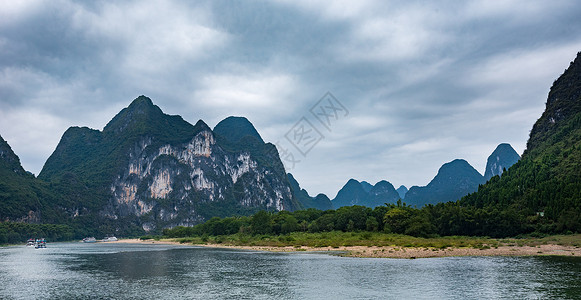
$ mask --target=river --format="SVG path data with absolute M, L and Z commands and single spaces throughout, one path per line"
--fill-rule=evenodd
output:
M 50 243 L 45 250 L 22 246 L 0 247 L 0 299 L 570 299 L 581 298 L 581 258 L 571 257 L 459 257 L 418 259 L 412 260 L 398 259 L 347 258 L 319 253 L 277 253 L 153 244 L 94 243 Z

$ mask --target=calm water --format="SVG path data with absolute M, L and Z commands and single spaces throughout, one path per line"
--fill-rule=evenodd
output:
M 0 248 L 0 299 L 383 299 L 581 299 L 581 259 L 552 257 L 478 257 L 418 259 L 414 260 L 343 258 L 324 254 L 302 253 L 272 253 L 159 245 L 52 243 L 45 249 L 34 249 L 23 246 Z

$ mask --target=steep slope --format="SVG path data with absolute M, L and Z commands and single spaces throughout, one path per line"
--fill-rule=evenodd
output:
M 571 65 L 553 84 L 549 93 L 545 111 L 532 128 L 525 152 L 520 160 L 499 178 L 494 178 L 476 192 L 462 199 L 461 204 L 482 207 L 493 207 L 500 210 L 510 209 L 524 216 L 542 231 L 551 232 L 581 231 L 581 51 Z M 537 217 L 538 212 L 543 212 L 543 217 Z
M 350 179 L 337 194 L 335 198 L 332 200 L 333 206 L 336 209 L 345 206 L 359 205 L 373 208 L 377 206 L 383 205 L 386 203 L 396 203 L 399 198 L 399 195 L 391 183 L 384 181 L 380 181 L 374 186 L 364 181 L 360 182 L 354 179 Z
M 302 206 L 305 209 L 311 208 L 315 208 L 321 210 L 329 210 L 333 208 L 331 201 L 327 196 L 323 194 L 319 194 L 315 197 L 311 197 L 305 189 L 300 188 L 299 184 L 290 172 L 287 174 L 293 194 L 297 200 Z
M 503 143 L 498 145 L 491 155 L 488 157 L 486 167 L 484 178 L 488 180 L 494 176 L 502 174 L 504 169 L 508 169 L 518 161 L 520 157 L 516 151 L 512 148 L 510 144 Z
M 141 231 L 157 231 L 165 227 L 195 224 L 214 216 L 227 216 L 237 214 L 248 214 L 260 209 L 279 210 L 293 210 L 299 207 L 292 195 L 287 177 L 274 145 L 264 143 L 254 128 L 255 136 L 230 139 L 223 136 L 238 136 L 238 134 L 228 135 L 228 127 L 221 126 L 219 138 L 201 119 L 194 126 L 177 116 L 166 115 L 148 97 L 140 96 L 113 118 L 101 132 L 93 129 L 73 127 L 66 131 L 55 151 L 48 159 L 39 177 L 57 186 L 67 195 L 68 212 L 89 225 L 105 223 L 103 231 L 126 233 Z
M 41 222 L 41 217 L 50 220 L 55 217 L 52 209 L 44 209 L 53 198 L 53 196 L 46 187 L 31 174 L 26 172 L 22 167 L 19 159 L 5 140 L 0 135 L 0 222 L 7 221 L 29 222 L 36 223 Z
M 467 162 L 461 159 L 457 159 L 445 164 L 439 170 L 437 174 L 431 182 L 426 186 L 421 187 L 415 186 L 411 187 L 407 193 L 404 200 L 407 204 L 421 207 L 427 204 L 434 204 L 442 202 L 455 201 L 464 196 L 477 190 L 479 185 L 485 182 L 484 177 Z
M 16 175 L 25 175 L 26 171 L 22 168 L 19 157 L 15 154 L 7 142 L 0 135 L 0 171 L 7 171 L 6 175 L 12 173 Z

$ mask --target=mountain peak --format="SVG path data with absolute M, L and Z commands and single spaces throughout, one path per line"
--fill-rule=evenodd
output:
M 389 182 L 385 180 L 382 180 L 378 182 L 372 187 L 375 189 L 380 189 L 384 188 L 395 189 L 393 185 Z
M 446 163 L 439 169 L 437 174 L 427 186 L 417 187 L 418 186 L 411 187 L 406 194 L 404 199 L 406 203 L 420 207 L 426 204 L 434 204 L 442 202 L 453 201 L 457 200 L 464 196 L 477 190 L 479 185 L 484 183 L 484 177 L 476 170 L 464 159 L 456 159 Z
M 440 168 L 438 172 L 438 175 L 442 174 L 443 175 L 453 174 L 460 170 L 470 169 L 474 169 L 466 160 L 462 159 L 454 159 L 453 161 L 443 164 Z
M 334 208 L 339 208 L 343 206 L 361 205 L 373 208 L 382 205 L 385 203 L 395 203 L 399 198 L 399 196 L 392 184 L 384 180 L 380 181 L 373 186 L 365 181 L 360 182 L 354 179 L 350 179 L 337 194 L 335 198 L 332 200 Z
M 517 152 L 513 149 L 511 145 L 507 143 L 503 143 L 498 145 L 491 155 L 488 158 L 484 178 L 488 180 L 496 175 L 501 175 L 504 169 L 507 169 L 517 162 L 520 158 Z
M 442 180 L 447 181 L 455 179 L 459 180 L 463 180 L 465 178 L 472 178 L 483 177 L 480 173 L 469 164 L 466 160 L 462 159 L 454 159 L 453 161 L 446 163 L 439 168 L 437 176 L 428 185 L 436 184 Z
M 223 137 L 230 142 L 237 143 L 243 138 L 249 136 L 253 137 L 257 139 L 262 143 L 264 142 L 260 135 L 251 122 L 247 118 L 243 117 L 230 116 L 221 121 L 215 126 L 213 130 L 215 134 Z
M 120 132 L 124 131 L 132 125 L 151 122 L 154 119 L 159 118 L 164 116 L 164 114 L 158 106 L 154 105 L 151 99 L 142 95 L 133 100 L 128 107 L 121 110 L 105 127 L 103 131 L 106 132 Z
M 210 127 L 202 120 L 198 120 L 194 126 L 194 128 L 198 128 L 200 130 L 198 131 L 207 130 L 211 131 Z
M 404 199 L 406 194 L 408 191 L 407 187 L 406 187 L 403 185 L 402 185 L 395 191 L 397 191 L 399 196 L 400 196 L 401 199 Z
M 13 172 L 17 174 L 25 174 L 25 170 L 22 168 L 19 157 L 15 154 L 7 142 L 0 135 L 0 167 L 6 168 Z
M 149 97 L 142 95 L 132 101 L 132 103 L 128 106 L 146 106 L 153 107 L 154 105 L 152 101 Z

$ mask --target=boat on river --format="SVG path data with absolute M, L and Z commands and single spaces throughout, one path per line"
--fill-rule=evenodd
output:
M 107 242 L 118 241 L 118 239 L 114 236 L 109 236 L 105 237 L 102 241 L 103 242 Z
M 85 243 L 93 243 L 97 242 L 96 238 L 94 237 L 86 237 L 85 239 L 84 237 L 82 241 Z
M 46 241 L 43 237 L 43 239 L 36 239 L 34 247 L 36 248 L 34 249 L 39 249 L 46 248 Z

